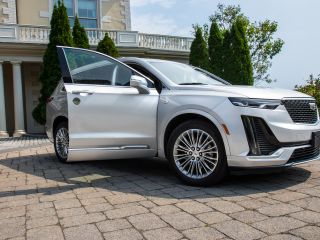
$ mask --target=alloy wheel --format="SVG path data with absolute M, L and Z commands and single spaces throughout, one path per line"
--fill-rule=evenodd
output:
M 56 148 L 58 153 L 61 158 L 65 159 L 68 157 L 69 139 L 68 129 L 64 128 L 61 128 L 57 131 L 56 136 Z
M 212 136 L 208 133 L 202 130 L 198 129 L 189 129 L 181 134 L 176 140 L 173 151 L 173 155 L 174 161 L 179 170 L 186 176 L 195 179 L 201 179 L 206 177 L 210 175 L 215 169 L 218 163 L 219 155 L 218 148 L 216 143 Z

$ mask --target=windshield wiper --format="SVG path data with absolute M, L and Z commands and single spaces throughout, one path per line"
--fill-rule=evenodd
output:
M 178 84 L 181 85 L 208 85 L 204 83 L 180 83 L 182 84 Z

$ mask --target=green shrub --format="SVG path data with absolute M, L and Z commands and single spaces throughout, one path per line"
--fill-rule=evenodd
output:
M 46 102 L 47 98 L 51 95 L 61 78 L 61 72 L 57 52 L 56 45 L 67 46 L 72 46 L 72 39 L 67 11 L 64 5 L 58 0 L 58 6 L 55 4 L 50 24 L 51 26 L 51 30 L 49 39 L 49 43 L 45 52 L 43 59 L 43 64 L 39 80 L 42 84 L 41 93 L 38 106 L 34 109 L 32 114 L 35 120 L 39 123 L 43 125 L 46 121 Z
M 320 75 L 316 78 L 312 75 L 311 74 L 308 80 L 307 79 L 306 85 L 299 86 L 295 86 L 295 90 L 309 95 L 315 98 L 316 100 L 317 105 L 320 109 Z
M 103 39 L 99 42 L 97 47 L 97 51 L 108 55 L 115 58 L 119 57 L 119 53 L 118 50 L 113 41 L 109 36 L 108 33 L 106 33 Z
M 78 16 L 76 16 L 74 24 L 72 33 L 74 46 L 76 47 L 88 49 L 90 48 L 88 37 L 86 33 L 85 28 L 81 26 L 80 22 L 78 18 Z
M 197 67 L 208 70 L 209 68 L 209 58 L 207 45 L 202 32 L 201 28 L 197 27 L 195 33 L 195 38 L 192 43 L 190 51 L 190 56 L 189 63 L 194 66 Z

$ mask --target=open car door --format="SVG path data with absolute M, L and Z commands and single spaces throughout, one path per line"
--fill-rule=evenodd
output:
M 80 161 L 106 159 L 133 158 L 144 157 L 154 157 L 157 151 L 157 139 L 156 134 L 157 130 L 157 112 L 159 97 L 157 90 L 151 87 L 146 93 L 142 94 L 135 88 L 130 86 L 130 81 L 137 73 L 133 69 L 118 61 L 106 55 L 94 51 L 61 46 L 57 47 L 63 80 L 67 94 L 68 107 L 69 145 L 68 161 Z

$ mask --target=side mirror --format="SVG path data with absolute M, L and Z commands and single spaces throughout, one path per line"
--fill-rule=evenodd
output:
M 136 75 L 132 75 L 130 81 L 130 86 L 137 89 L 138 90 L 140 94 L 149 94 L 150 92 L 149 87 L 148 89 L 148 84 L 146 79 L 142 77 Z

